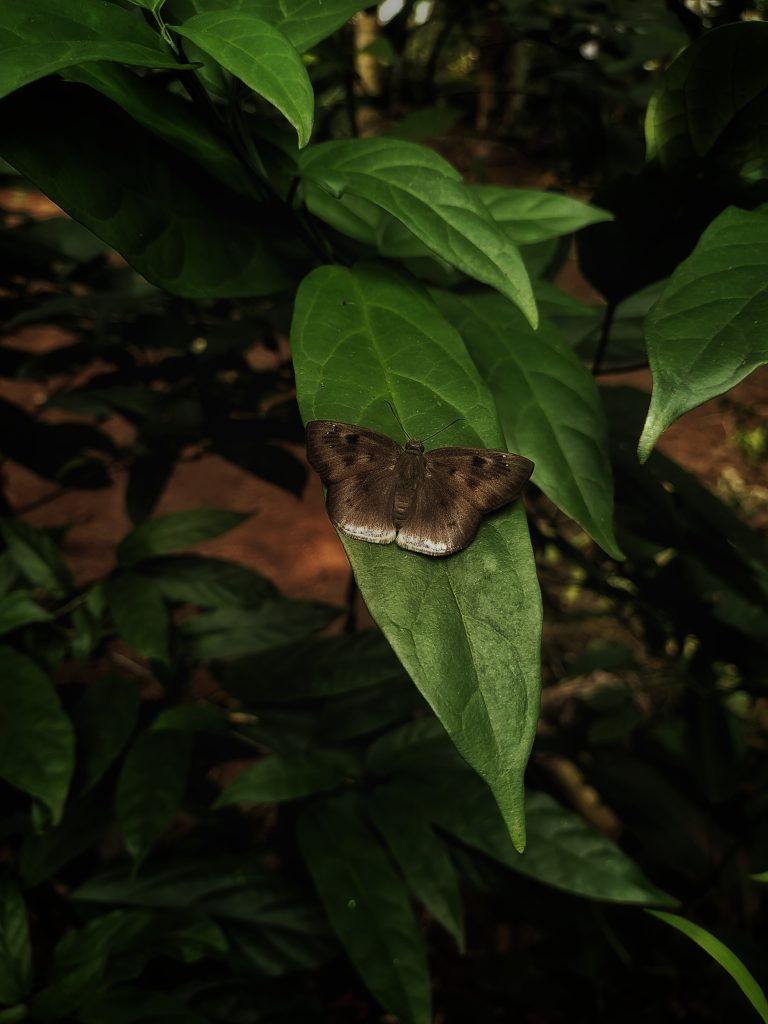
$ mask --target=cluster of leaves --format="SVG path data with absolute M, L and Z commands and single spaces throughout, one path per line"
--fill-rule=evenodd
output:
M 446 1021 L 489 1019 L 505 1010 L 555 1020 L 579 1007 L 609 1014 L 677 1000 L 665 979 L 670 962 L 702 964 L 659 920 L 689 935 L 727 969 L 765 1020 L 768 1004 L 753 974 L 761 933 L 757 886 L 743 872 L 765 868 L 764 684 L 768 556 L 764 542 L 687 474 L 651 450 L 670 422 L 765 363 L 767 217 L 761 212 L 767 25 L 726 24 L 690 44 L 660 79 L 646 116 L 647 162 L 640 173 L 603 190 L 605 210 L 553 193 L 470 185 L 436 152 L 403 137 L 326 139 L 314 129 L 314 96 L 356 0 L 35 0 L 5 0 L 0 17 L 1 156 L 73 218 L 6 223 L 0 241 L 2 304 L 10 331 L 55 324 L 69 340 L 42 355 L 11 341 L 0 350 L 2 377 L 47 383 L 49 401 L 33 413 L 8 397 L 0 402 L 2 456 L 63 490 L 104 488 L 124 472 L 131 528 L 107 577 L 76 584 L 62 553 L 61 531 L 36 531 L 3 494 L 0 566 L 0 777 L 4 800 L 0 922 L 0 1020 L 239 1022 L 366 1019 L 377 1003 L 406 1023 L 427 1024 L 435 999 Z M 334 418 L 393 433 L 390 404 L 413 437 L 460 418 L 440 441 L 520 450 L 536 462 L 531 522 L 545 601 L 571 641 L 547 648 L 544 728 L 523 790 L 539 705 L 541 604 L 534 553 L 520 506 L 488 522 L 468 550 L 443 562 L 349 541 L 347 549 L 357 582 L 380 630 L 339 633 L 341 609 L 288 598 L 252 569 L 187 551 L 241 523 L 236 508 L 152 515 L 178 461 L 213 453 L 297 495 L 305 470 L 284 443 L 301 440 L 301 419 Z M 610 301 L 596 308 L 572 300 L 551 283 L 577 230 L 585 268 Z M 633 364 L 647 355 L 655 378 L 650 412 L 637 392 L 597 388 L 592 370 Z M 738 1014 L 740 995 L 712 972 L 685 996 L 705 1020 Z M 616 813 L 623 829 L 621 845 L 571 808 L 589 784 Z M 534 17 L 544 5 L 507 3 L 504 18 Z M 737 937 L 738 957 L 692 918 Z M 119 445 L 109 427 L 115 416 L 132 427 L 130 443 Z M 684 901 L 686 914 L 638 912 Z M 622 625 L 616 643 L 599 642 L 607 623 Z M 568 765 L 583 778 L 576 792 L 563 781 Z M 292 364 L 281 355 L 280 338 L 291 333 Z M 450 4 L 435 15 L 459 29 Z

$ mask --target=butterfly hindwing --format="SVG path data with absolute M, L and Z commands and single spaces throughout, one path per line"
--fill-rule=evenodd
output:
M 347 535 L 374 543 L 387 544 L 395 540 L 396 532 L 392 512 L 397 476 L 393 470 L 375 471 L 369 470 L 328 485 L 327 504 L 329 515 L 334 525 Z
M 483 516 L 457 489 L 444 487 L 439 479 L 425 475 L 423 482 L 415 495 L 396 537 L 397 545 L 405 549 L 433 556 L 445 556 L 461 550 L 473 539 Z
M 394 472 L 398 457 L 402 451 L 399 445 L 386 436 L 364 428 L 335 421 L 311 421 L 307 427 L 307 454 L 310 463 L 327 485 L 367 472 L 384 471 Z

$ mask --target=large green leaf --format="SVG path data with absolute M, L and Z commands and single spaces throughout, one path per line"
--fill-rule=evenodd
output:
M 729 24 L 704 34 L 682 52 L 666 71 L 648 106 L 645 126 L 648 156 L 668 168 L 685 167 L 705 159 L 711 164 L 719 162 L 738 169 L 749 168 L 750 161 L 764 159 L 768 155 L 763 128 L 768 112 L 768 24 L 751 21 Z M 727 87 L 724 87 L 724 68 L 727 68 Z
M 708 931 L 700 926 L 678 915 L 660 911 L 648 911 L 654 916 L 681 932 L 707 952 L 734 979 L 757 1013 L 764 1022 L 768 1022 L 768 1000 L 765 993 L 752 974 L 740 959 L 723 943 Z
M 128 262 L 151 282 L 175 294 L 198 297 L 268 295 L 289 285 L 292 279 L 275 243 L 286 233 L 275 220 L 277 213 L 228 190 L 178 151 L 149 132 L 98 93 L 79 85 L 49 82 L 28 87 L 0 103 L 3 127 L 0 137 L 0 154 L 66 211 L 123 255 Z
M 405 141 L 382 138 L 326 142 L 306 150 L 300 161 L 302 176 L 336 196 L 352 193 L 379 206 L 397 219 L 434 254 L 470 276 L 495 288 L 517 305 L 535 328 L 537 321 L 536 306 L 527 272 L 517 249 L 477 197 L 461 180 L 459 173 L 431 149 Z
M 3 0 L 0 16 L 0 98 L 29 83 L 70 65 L 92 61 L 113 61 L 154 68 L 179 68 L 179 62 L 163 43 L 158 35 L 140 18 L 105 0 L 34 0 L 34 5 L 22 0 Z
M 303 52 L 329 36 L 348 21 L 356 12 L 372 5 L 364 0 L 171 0 L 165 8 L 182 17 L 189 17 L 195 13 L 225 10 L 231 13 L 246 14 L 263 20 L 276 27 L 299 52 Z
M 60 820 L 74 767 L 74 734 L 70 720 L 62 710 L 55 690 L 48 676 L 31 659 L 8 648 L 0 648 L 0 678 L 2 682 L 2 699 L 0 703 L 0 778 L 38 799 L 49 809 L 54 823 Z
M 613 533 L 613 485 L 604 412 L 594 380 L 556 327 L 544 320 L 535 332 L 511 304 L 494 292 L 455 294 L 435 291 L 432 296 L 445 316 L 462 334 L 472 357 L 495 398 L 508 448 L 532 459 L 535 464 L 533 480 L 558 507 L 577 521 L 610 555 L 622 557 Z
M 5 870 L 0 875 L 0 1004 L 8 1004 L 20 1002 L 29 994 L 33 978 L 32 951 L 30 942 L 27 909 L 17 881 L 9 871 Z
M 310 138 L 314 116 L 314 95 L 307 71 L 295 48 L 280 31 L 248 10 L 242 8 L 238 10 L 211 11 L 193 16 L 182 25 L 174 26 L 174 31 L 188 39 L 279 110 L 296 129 L 299 147 L 305 146 Z
M 129 571 L 124 572 L 107 582 L 104 588 L 106 599 L 118 633 L 127 644 L 146 657 L 163 662 L 169 661 L 169 641 L 170 617 L 161 593 L 154 581 Z
M 365 823 L 362 805 L 352 797 L 314 802 L 298 819 L 298 832 L 301 851 L 329 920 L 353 963 L 371 992 L 388 1011 L 407 1024 L 428 1024 L 431 1020 L 429 978 L 423 941 L 405 889 L 374 834 Z
M 116 793 L 116 811 L 118 823 L 127 849 L 136 864 L 141 862 L 169 825 L 181 802 L 185 789 L 191 743 L 191 735 L 178 731 L 148 731 L 139 736 L 129 749 L 121 770 Z
M 636 863 L 608 838 L 587 825 L 577 814 L 564 808 L 546 793 L 529 791 L 527 800 L 528 844 L 523 854 L 517 853 L 510 842 L 497 808 L 475 781 L 465 772 L 431 800 L 425 787 L 424 800 L 428 816 L 438 825 L 458 838 L 509 867 L 542 883 L 573 894 L 597 900 L 633 904 L 673 905 L 673 900 L 647 880 Z M 403 782 L 400 787 L 406 800 L 412 787 Z
M 681 415 L 728 390 L 768 359 L 768 215 L 729 208 L 714 220 L 702 236 L 693 253 L 672 274 L 663 293 L 650 312 L 646 324 L 647 348 L 654 381 L 651 403 L 637 451 L 643 462 L 665 429 Z
M 142 523 L 133 529 L 121 542 L 117 550 L 118 558 L 121 564 L 127 566 L 189 547 L 221 535 L 231 530 L 246 520 L 250 516 L 225 509 L 202 509 L 180 511 Z
M 444 560 L 408 553 L 395 545 L 383 546 L 342 538 L 368 607 L 419 689 L 435 710 L 462 754 L 491 787 L 518 846 L 524 845 L 523 773 L 535 730 L 539 688 L 540 599 L 523 509 L 519 504 L 482 524 L 476 539 L 465 550 Z M 405 278 L 378 268 L 347 269 L 322 267 L 305 279 L 299 291 L 291 333 L 300 407 L 305 420 L 332 418 L 389 433 L 399 433 L 387 401 L 391 402 L 411 436 L 426 436 L 460 416 L 462 422 L 443 431 L 441 443 L 504 447 L 492 395 L 483 384 L 456 331 L 440 315 L 426 293 Z
M 494 220 L 503 226 L 508 237 L 519 246 L 543 241 L 576 231 L 588 225 L 613 219 L 613 214 L 563 194 L 532 189 L 521 189 L 476 185 L 472 185 L 471 189 L 491 214 Z
M 285 755 L 274 754 L 263 759 L 246 770 L 224 789 L 214 806 L 219 807 L 242 803 L 270 803 L 287 801 L 342 786 L 349 779 L 359 774 L 359 760 L 353 753 L 346 751 L 328 751 L 316 750 L 305 754 Z
M 276 588 L 267 578 L 241 564 L 191 554 L 156 558 L 142 565 L 141 573 L 155 580 L 163 596 L 170 601 L 195 604 L 205 607 L 229 606 L 244 607 L 256 607 L 266 600 L 276 596 Z

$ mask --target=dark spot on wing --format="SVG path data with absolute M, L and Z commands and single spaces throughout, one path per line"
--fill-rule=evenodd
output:
M 481 484 L 481 480 L 476 477 L 470 477 L 467 481 L 467 485 L 471 490 L 475 490 Z
M 368 456 L 368 461 L 370 462 L 375 461 L 376 457 L 374 453 L 369 453 Z
M 457 521 L 455 520 L 451 520 L 448 524 L 451 528 L 455 527 L 457 525 Z
M 350 433 L 352 434 L 347 434 L 345 438 L 346 442 L 353 445 L 358 443 L 360 435 L 356 433 Z
M 370 484 L 366 482 L 365 482 L 360 485 L 360 489 L 362 493 L 369 493 L 370 489 Z
M 438 506 L 442 509 L 444 509 L 447 507 L 447 503 L 444 499 L 440 499 L 438 502 Z
M 454 476 L 458 471 L 457 467 L 454 466 L 450 468 L 449 472 L 449 476 Z
M 486 463 L 486 459 L 483 457 L 475 455 L 472 459 L 472 465 L 478 467 L 483 467 Z
M 355 455 L 346 455 L 343 460 L 345 466 L 349 467 L 353 465 L 357 461 Z

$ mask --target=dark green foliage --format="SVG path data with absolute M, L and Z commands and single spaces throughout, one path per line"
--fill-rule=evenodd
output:
M 353 1024 L 392 1015 L 405 1024 L 525 1021 L 767 1020 L 765 951 L 768 546 L 735 510 L 653 447 L 668 425 L 768 361 L 766 150 L 768 28 L 749 4 L 721 3 L 701 17 L 683 3 L 593 2 L 407 3 L 366 50 L 379 61 L 380 89 L 355 85 L 354 0 L 6 0 L 0 6 L 0 152 L 4 185 L 36 186 L 68 215 L 42 219 L 12 212 L 0 190 L 0 455 L 0 1019 L 97 1024 Z M 489 519 L 467 550 L 445 561 L 346 540 L 355 579 L 378 628 L 355 632 L 353 610 L 285 596 L 280 583 L 236 562 L 189 550 L 270 514 L 223 493 L 212 507 L 156 514 L 182 463 L 214 455 L 298 499 L 304 490 L 303 423 L 315 417 L 362 423 L 392 436 L 442 433 L 436 443 L 507 447 L 537 462 L 526 502 Z M 65 515 L 48 531 L 31 514 L 72 491 L 102 491 L 124 482 L 128 528 L 99 577 L 70 564 Z M 595 206 L 556 192 L 500 187 L 479 155 L 466 176 L 422 140 L 453 132 L 465 148 L 478 106 L 501 142 L 595 193 Z M 608 305 L 585 305 L 554 285 L 577 235 L 581 265 Z M 601 371 L 651 364 L 655 395 L 595 385 Z M 45 481 L 42 497 L 22 506 L 13 485 L 17 474 Z M 56 330 L 56 346 L 27 345 L 23 331 Z M 368 116 L 380 118 L 378 136 L 356 137 Z M 283 522 L 285 551 L 300 550 Z

